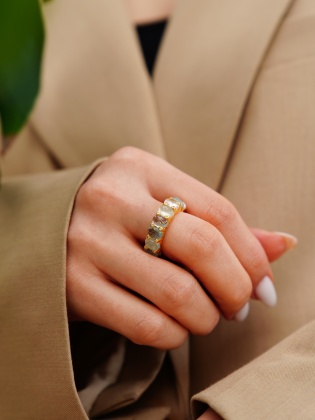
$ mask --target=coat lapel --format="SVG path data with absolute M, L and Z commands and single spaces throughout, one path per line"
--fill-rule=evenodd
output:
M 55 158 L 65 167 L 87 164 L 101 156 L 109 155 L 119 148 L 130 144 L 164 157 L 163 143 L 153 93 L 152 84 L 147 72 L 134 31 L 121 1 L 56 0 L 45 5 L 45 18 L 47 35 L 41 93 L 31 119 L 31 123 Z
M 179 0 L 178 6 L 166 32 L 157 61 L 153 83 L 147 73 L 136 36 L 125 10 L 123 0 L 91 2 L 84 0 L 65 0 L 50 2 L 45 8 L 47 27 L 47 36 L 42 91 L 30 123 L 62 166 L 75 166 L 89 163 L 100 156 L 111 154 L 118 148 L 128 145 L 142 148 L 158 155 L 166 157 L 171 163 L 214 188 L 218 187 L 228 160 L 247 101 L 261 62 L 280 23 L 293 0 L 238 0 L 236 5 L 227 0 Z
M 176 166 L 214 188 L 218 187 L 230 154 L 245 107 L 252 87 L 263 59 L 275 33 L 293 0 L 240 0 L 233 2 L 226 0 L 181 0 L 164 40 L 155 70 L 154 83 L 156 98 L 168 160 Z

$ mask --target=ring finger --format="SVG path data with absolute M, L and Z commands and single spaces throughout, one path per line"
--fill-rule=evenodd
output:
M 184 213 L 178 213 L 174 218 L 167 229 L 163 240 L 162 249 L 163 253 L 170 259 L 181 263 L 191 270 L 196 277 L 216 301 L 220 307 L 225 316 L 230 319 L 234 317 L 235 313 L 242 309 L 249 299 L 252 291 L 252 286 L 250 278 L 248 274 L 232 250 L 219 230 L 210 224 L 192 215 Z M 139 241 L 143 240 L 147 228 L 144 223 L 140 230 L 138 224 L 133 226 L 131 222 L 131 225 L 134 229 L 133 233 Z M 144 212 L 151 212 L 150 208 L 158 208 L 159 203 L 152 199 L 152 204 L 144 209 Z M 145 214 L 143 220 L 148 220 Z

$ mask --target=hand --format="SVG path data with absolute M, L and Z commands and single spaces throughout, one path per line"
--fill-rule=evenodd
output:
M 67 276 L 66 290 L 69 318 L 73 320 L 87 320 L 118 332 L 136 343 L 166 349 L 178 347 L 186 338 L 189 331 L 195 334 L 207 334 L 211 332 L 219 320 L 220 312 L 228 319 L 233 319 L 236 313 L 247 303 L 256 287 L 265 276 L 273 277 L 265 250 L 245 224 L 232 204 L 219 194 L 159 158 L 133 148 L 125 148 L 120 150 L 99 166 L 78 192 L 68 233 Z M 183 199 L 187 205 L 187 212 L 177 214 L 166 231 L 162 247 L 163 253 L 169 260 L 157 258 L 144 252 L 143 245 L 150 222 L 164 199 L 175 195 Z M 259 231 L 265 246 L 268 250 L 268 237 L 275 238 L 275 234 Z M 276 234 L 276 248 L 281 244 L 284 251 L 284 239 Z

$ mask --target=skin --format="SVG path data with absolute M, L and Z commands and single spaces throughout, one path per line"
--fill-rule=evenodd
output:
M 282 237 L 271 232 L 248 228 L 232 204 L 215 192 L 161 160 L 146 153 L 132 148 L 126 148 L 117 152 L 99 167 L 79 191 L 75 204 L 68 235 L 67 274 L 66 290 L 69 320 L 87 320 L 118 332 L 136 343 L 164 349 L 176 348 L 182 344 L 189 333 L 208 334 L 215 328 L 221 313 L 230 320 L 254 294 L 255 287 L 265 275 L 273 278 L 269 263 L 280 257 L 288 248 Z M 152 217 L 163 200 L 175 194 L 187 202 L 187 213 L 177 215 L 168 229 L 163 242 L 163 253 L 169 260 L 158 259 L 143 252 L 142 246 Z M 126 9 L 133 24 L 144 24 L 168 18 L 175 10 L 176 0 L 125 0 Z M 221 420 L 221 416 L 208 407 L 198 420 Z M 179 266 L 170 261 L 179 262 Z
M 68 234 L 67 271 L 66 291 L 69 320 L 85 320 L 116 331 L 136 343 L 162 349 L 176 348 L 182 344 L 190 333 L 201 335 L 208 334 L 216 327 L 221 314 L 230 320 L 248 302 L 256 286 L 265 275 L 272 277 L 269 261 L 278 258 L 286 249 L 285 241 L 281 236 L 267 231 L 250 230 L 232 204 L 222 196 L 198 181 L 180 171 L 161 159 L 138 149 L 128 147 L 119 150 L 99 166 L 78 192 L 75 203 Z M 187 203 L 187 212 L 177 214 L 166 231 L 162 247 L 166 260 L 144 253 L 143 244 L 150 222 L 164 199 L 175 194 Z M 202 416 L 218 416 L 209 410 Z M 219 417 L 200 417 L 212 419 Z
M 128 14 L 129 14 L 131 22 L 137 25 L 140 24 L 145 24 L 165 19 L 172 15 L 176 5 L 176 0 L 124 0 L 125 6 Z
M 70 319 L 87 320 L 118 332 L 136 343 L 153 346 L 162 349 L 176 348 L 182 344 L 189 333 L 204 335 L 210 333 L 216 325 L 222 313 L 229 320 L 248 302 L 256 286 L 265 275 L 273 277 L 267 255 L 275 257 L 284 251 L 283 239 L 272 233 L 250 230 L 231 203 L 219 194 L 175 168 L 163 160 L 138 149 L 128 147 L 121 149 L 100 165 L 80 190 L 77 196 L 68 234 L 67 279 L 67 300 Z M 187 212 L 176 215 L 166 232 L 161 250 L 168 259 L 160 259 L 143 252 L 143 242 L 152 218 L 165 198 L 175 193 L 187 202 Z M 255 236 L 260 236 L 260 242 Z

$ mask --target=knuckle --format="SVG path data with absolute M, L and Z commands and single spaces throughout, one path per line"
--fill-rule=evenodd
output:
M 156 346 L 163 336 L 165 332 L 165 321 L 163 317 L 151 316 L 147 316 L 142 319 L 135 325 L 134 330 L 134 336 L 133 341 L 137 344 L 143 345 Z
M 67 234 L 67 259 L 69 255 L 81 255 L 87 258 L 96 250 L 98 249 L 98 240 L 93 231 L 93 227 L 88 219 L 84 217 L 83 218 L 78 215 L 74 215 L 69 227 Z
M 250 247 L 250 251 L 248 254 L 248 258 L 246 264 L 246 268 L 248 272 L 253 279 L 257 279 L 257 281 L 260 281 L 262 277 L 267 270 L 268 265 L 269 266 L 267 258 L 260 246 L 260 245 L 255 243 Z M 263 273 L 262 275 L 260 274 Z
M 112 164 L 117 164 L 129 169 L 136 173 L 143 175 L 143 172 L 147 172 L 149 167 L 155 167 L 159 161 L 159 167 L 164 161 L 152 154 L 144 150 L 140 149 L 130 146 L 125 146 L 114 153 L 109 159 Z
M 70 224 L 67 235 L 67 239 L 68 245 L 77 244 L 81 244 L 85 243 L 89 235 L 88 234 L 89 230 L 86 225 L 86 223 L 82 222 L 80 217 L 73 217 L 73 218 Z
M 98 202 L 103 198 L 104 192 L 104 185 L 102 181 L 97 177 L 93 178 L 91 178 L 82 185 L 77 195 L 76 202 L 84 205 L 85 204 L 89 204 L 92 202 Z
M 249 276 L 244 277 L 244 279 L 236 285 L 232 292 L 229 300 L 229 304 L 232 311 L 237 311 L 241 309 L 244 305 L 250 298 L 252 291 L 252 285 Z
M 207 335 L 211 333 L 217 325 L 218 324 L 220 319 L 220 315 L 218 310 L 216 310 L 209 314 L 203 318 L 202 322 L 191 331 L 193 334 L 200 335 Z
M 87 208 L 89 212 L 97 211 L 101 210 L 103 214 L 114 211 L 117 215 L 117 209 L 122 208 L 128 210 L 131 205 L 130 201 L 122 189 L 116 188 L 114 184 L 106 183 L 106 184 L 100 179 L 94 179 L 96 180 L 91 180 L 82 186 L 78 196 L 77 204 L 81 204 L 83 208 Z
M 193 261 L 197 263 L 203 260 L 208 255 L 214 253 L 220 244 L 220 240 L 219 236 L 214 229 L 211 231 L 204 227 L 199 226 L 193 230 L 190 235 L 190 255 Z
M 190 306 L 195 301 L 197 292 L 196 282 L 190 279 L 186 279 L 182 276 L 172 274 L 166 278 L 161 284 L 161 291 L 163 302 L 166 302 L 167 306 L 172 309 L 175 313 Z
M 129 162 L 133 162 L 133 164 L 135 160 L 141 162 L 141 157 L 142 159 L 145 153 L 145 152 L 140 149 L 130 146 L 126 146 L 119 149 L 115 152 L 112 154 L 111 159 L 112 161 Z
M 85 237 L 85 231 L 80 223 L 73 223 L 73 221 L 70 225 L 67 235 L 67 237 L 68 245 L 73 243 L 74 244 L 75 244 L 82 241 Z
M 127 146 L 122 148 L 117 151 L 110 157 L 109 161 L 109 165 L 111 169 L 115 172 L 118 170 L 130 179 L 134 179 L 139 180 L 143 183 L 145 183 L 147 179 L 148 168 L 152 167 L 152 162 L 154 162 L 155 157 L 147 152 L 143 150 L 130 146 Z
M 234 206 L 227 200 L 222 197 L 219 203 L 218 202 L 216 206 L 211 206 L 211 208 L 207 211 L 210 215 L 210 220 L 212 220 L 215 226 L 219 228 L 224 225 L 233 223 L 235 221 L 237 214 L 237 212 Z

